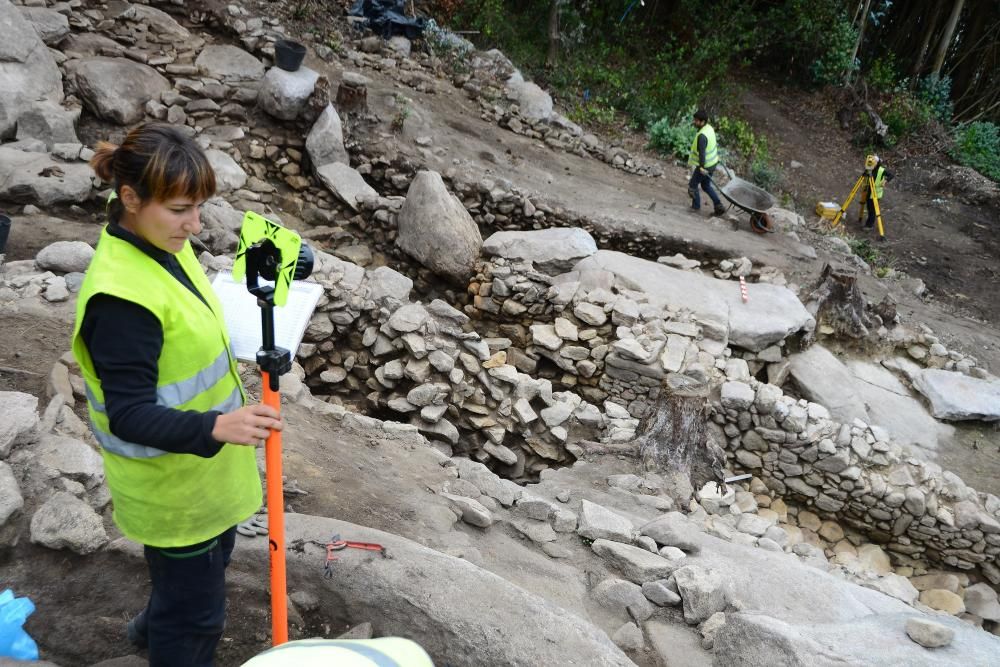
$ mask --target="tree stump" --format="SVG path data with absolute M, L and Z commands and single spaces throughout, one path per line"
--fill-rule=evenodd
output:
M 806 307 L 816 320 L 816 329 L 807 337 L 811 342 L 817 331 L 824 329 L 826 333 L 846 335 L 858 339 L 866 337 L 873 322 L 867 313 L 867 303 L 863 294 L 857 284 L 857 271 L 826 264 L 815 287 L 806 300 Z
M 367 111 L 367 79 L 361 76 L 349 76 L 347 72 L 344 76 L 338 88 L 336 100 L 336 107 L 339 113 L 344 114 L 350 112 L 363 113 Z
M 724 455 L 710 441 L 708 429 L 708 407 L 709 387 L 707 383 L 698 382 L 679 374 L 671 374 L 663 385 L 659 400 L 639 425 L 638 452 L 644 468 L 664 476 L 667 483 L 667 491 L 679 506 L 684 507 L 694 491 L 713 479 L 722 482 Z

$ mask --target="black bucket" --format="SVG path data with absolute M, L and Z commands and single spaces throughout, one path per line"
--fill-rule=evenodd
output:
M 11 220 L 8 216 L 0 214 L 0 254 L 4 254 L 10 228 L 11 224 Z
M 287 40 L 279 40 L 275 42 L 275 62 L 276 66 L 284 70 L 292 72 L 297 71 L 301 65 L 306 53 L 306 47 L 298 42 Z

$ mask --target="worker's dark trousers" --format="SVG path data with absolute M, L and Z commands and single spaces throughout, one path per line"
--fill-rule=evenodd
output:
M 149 662 L 151 667 L 211 667 L 214 663 L 214 651 L 223 633 L 225 618 L 225 573 L 235 542 L 235 526 L 217 537 L 202 543 L 186 547 L 162 549 L 145 546 L 145 554 L 152 583 L 152 590 L 147 609 L 147 617 Z
M 692 208 L 699 209 L 701 205 L 701 200 L 699 188 L 703 189 L 712 201 L 716 208 L 721 207 L 721 201 L 712 186 L 711 176 L 713 175 L 716 168 L 714 166 L 706 169 L 707 173 L 702 173 L 696 168 L 694 168 L 689 184 L 689 193 L 692 199 Z
M 876 214 L 875 210 L 874 199 L 870 197 L 866 201 L 867 219 L 865 225 L 866 228 L 870 228 L 874 227 L 876 220 Z

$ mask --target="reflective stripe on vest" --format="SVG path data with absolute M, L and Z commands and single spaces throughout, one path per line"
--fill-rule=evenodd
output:
M 688 162 L 689 166 L 696 166 L 700 165 L 698 147 L 698 138 L 702 135 L 706 136 L 705 160 L 704 168 L 709 168 L 717 165 L 719 161 L 717 141 L 716 135 L 713 127 L 706 123 L 697 133 L 692 143 L 691 150 Z
M 874 177 L 875 193 L 878 199 L 882 199 L 884 193 L 885 173 L 885 168 L 879 165 L 876 169 Z
M 102 448 L 120 456 L 131 458 L 151 458 L 160 456 L 169 453 L 157 448 L 126 441 L 104 430 L 92 418 L 91 423 L 94 436 Z M 229 397 L 219 405 L 213 406 L 210 410 L 226 413 L 240 408 L 243 404 L 243 398 L 239 388 L 233 390 Z M 86 394 L 90 407 L 101 415 L 107 415 L 105 404 L 97 399 L 88 385 L 85 385 Z M 164 403 L 159 391 L 157 404 L 167 407 L 174 407 L 186 401 L 184 401 L 171 405 Z
M 167 269 L 130 243 L 103 231 L 77 298 L 77 317 L 73 335 L 73 351 L 85 380 L 92 429 L 101 447 L 108 486 L 111 493 L 115 522 L 127 538 L 156 548 L 182 547 L 212 539 L 257 511 L 263 499 L 254 448 L 224 444 L 212 458 L 167 452 L 151 446 L 122 439 L 111 431 L 104 390 L 80 331 L 89 299 L 102 293 L 142 306 L 158 319 L 163 332 L 163 343 L 157 362 L 156 404 L 166 408 L 203 413 L 209 411 L 230 412 L 244 405 L 245 397 L 222 314 L 222 308 L 189 243 L 174 256 L 202 299 L 176 279 Z
M 433 663 L 425 651 L 414 641 L 393 637 L 368 640 L 333 640 L 311 639 L 288 642 L 267 650 L 244 663 L 242 667 L 326 667 L 333 664 L 339 667 L 433 667 Z

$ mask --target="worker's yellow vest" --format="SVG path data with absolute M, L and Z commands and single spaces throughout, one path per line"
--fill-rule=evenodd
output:
M 885 179 L 885 168 L 881 166 L 878 166 L 875 171 L 873 177 L 875 188 L 875 194 L 879 200 L 883 199 Z
M 688 162 L 689 166 L 699 166 L 698 136 L 705 134 L 707 141 L 705 151 L 705 162 L 704 167 L 709 168 L 718 164 L 719 160 L 716 134 L 713 127 L 706 123 L 695 136 L 691 146 L 691 150 Z
M 157 404 L 174 409 L 227 412 L 240 408 L 246 400 L 224 323 L 222 309 L 189 244 L 176 255 L 185 273 L 208 304 L 204 303 L 157 262 L 129 242 L 112 236 L 104 229 L 80 290 L 72 346 L 86 383 L 89 413 L 93 432 L 102 449 L 106 476 L 114 505 L 113 518 L 125 536 L 140 543 L 160 548 L 186 546 L 213 538 L 256 512 L 263 501 L 254 448 L 227 444 L 212 458 L 170 453 L 139 443 L 128 442 L 112 434 L 104 401 L 103 389 L 80 331 L 87 304 L 94 295 L 103 293 L 141 305 L 158 318 L 163 330 L 163 346 L 158 361 Z
M 393 637 L 368 640 L 334 640 L 312 639 L 295 641 L 282 644 L 266 651 L 244 663 L 243 667 L 434 667 L 427 653 L 414 641 Z

